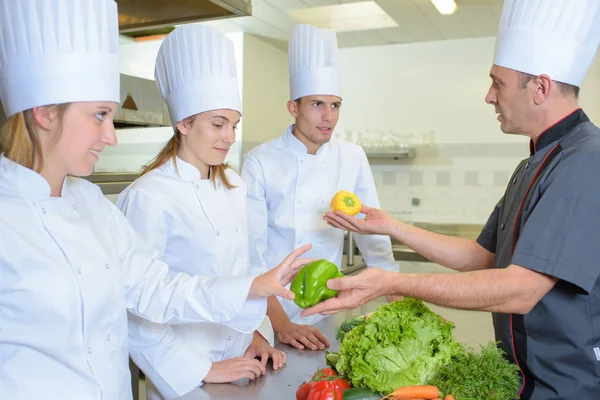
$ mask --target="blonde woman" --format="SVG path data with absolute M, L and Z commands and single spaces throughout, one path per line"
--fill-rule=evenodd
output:
M 266 308 L 266 300 L 257 298 L 273 294 L 289 296 L 284 287 L 304 261 L 293 259 L 302 252 L 295 253 L 280 266 L 278 274 L 235 278 L 193 277 L 183 274 L 169 276 L 167 267 L 159 258 L 155 249 L 148 246 L 138 237 L 120 211 L 105 199 L 98 188 L 84 180 L 70 177 L 90 175 L 101 149 L 117 144 L 112 118 L 119 102 L 119 75 L 117 5 L 113 0 L 0 0 L 0 99 L 8 119 L 2 130 L 2 153 L 0 164 L 0 399 L 128 399 L 132 398 L 128 365 L 127 310 L 133 315 L 159 323 L 179 323 L 205 321 L 226 323 L 242 331 L 253 332 L 263 320 L 260 315 Z M 225 286 L 243 293 L 234 299 L 227 295 Z M 260 376 L 262 366 L 259 362 L 252 371 Z
M 199 25 L 185 25 L 170 33 L 159 49 L 155 72 L 157 85 L 168 105 L 174 128 L 174 135 L 154 160 L 146 166 L 140 178 L 120 195 L 117 203 L 138 233 L 150 244 L 157 248 L 173 274 L 183 272 L 208 276 L 246 276 L 250 274 L 245 186 L 238 174 L 224 164 L 227 153 L 235 141 L 235 132 L 241 117 L 241 108 L 233 43 L 217 30 Z M 131 353 L 133 358 L 149 379 L 148 399 L 180 397 L 205 382 L 222 383 L 253 376 L 248 361 L 258 355 L 264 367 L 270 357 L 276 370 L 284 365 L 287 356 L 271 346 L 274 336 L 268 318 L 259 330 L 252 333 L 239 332 L 223 324 L 204 323 L 173 327 L 149 323 L 133 317 L 131 321 L 132 340 L 136 331 L 144 341 L 151 337 L 156 344 Z M 233 300 L 244 295 L 233 288 L 223 288 Z M 204 260 L 202 264 L 193 263 L 199 259 Z

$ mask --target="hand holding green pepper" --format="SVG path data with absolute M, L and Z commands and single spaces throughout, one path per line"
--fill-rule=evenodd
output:
M 290 289 L 295 295 L 294 302 L 300 307 L 304 309 L 314 306 L 320 302 L 336 296 L 337 291 L 329 289 L 326 282 L 330 279 L 344 277 L 335 264 L 323 259 L 308 264 L 303 267 L 293 281 Z

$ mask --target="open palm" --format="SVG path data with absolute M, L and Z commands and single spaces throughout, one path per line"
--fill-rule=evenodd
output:
M 389 235 L 393 227 L 393 218 L 385 211 L 363 205 L 361 211 L 365 215 L 365 219 L 358 219 L 340 212 L 335 213 L 331 212 L 326 213 L 324 217 L 328 224 L 342 230 L 347 230 L 363 234 L 382 234 Z
M 278 296 L 290 300 L 294 299 L 295 294 L 285 287 L 291 282 L 303 266 L 316 260 L 312 258 L 298 258 L 313 247 L 309 244 L 292 251 L 278 266 L 255 278 L 250 289 L 249 298 L 262 298 L 272 296 Z

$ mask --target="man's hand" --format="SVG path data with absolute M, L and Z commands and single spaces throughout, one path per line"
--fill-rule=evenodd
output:
M 323 350 L 330 345 L 326 337 L 321 333 L 319 329 L 309 325 L 300 325 L 289 322 L 285 324 L 282 328 L 275 332 L 277 340 L 282 343 L 289 344 L 298 349 L 302 350 L 306 348 L 313 350 Z
M 390 303 L 394 301 L 401 301 L 403 298 L 403 296 L 395 295 L 386 295 L 385 298 L 388 303 Z
M 327 282 L 327 286 L 331 289 L 339 291 L 336 297 L 329 299 L 303 311 L 300 316 L 305 317 L 319 313 L 326 315 L 336 313 L 345 310 L 353 309 L 387 293 L 387 285 L 393 280 L 391 274 L 398 275 L 395 273 L 376 268 L 369 268 L 355 276 L 332 279 Z
M 283 367 L 287 359 L 286 353 L 278 350 L 271 346 L 269 344 L 265 338 L 257 331 L 255 331 L 253 340 L 251 344 L 244 354 L 244 357 L 251 358 L 260 358 L 261 365 L 266 366 L 269 359 L 272 359 L 273 369 L 277 370 Z
M 357 219 L 341 212 L 327 212 L 323 218 L 328 224 L 342 230 L 346 230 L 356 232 L 360 234 L 376 234 L 391 235 L 392 232 L 395 226 L 394 220 L 389 214 L 382 210 L 363 205 L 361 209 L 361 213 L 365 214 L 364 219 Z

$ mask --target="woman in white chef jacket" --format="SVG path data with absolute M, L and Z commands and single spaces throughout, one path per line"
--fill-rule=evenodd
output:
M 0 0 L 0 99 L 8 119 L 3 128 L 0 168 L 0 399 L 128 399 L 132 397 L 128 361 L 127 311 L 158 323 L 221 322 L 243 332 L 254 332 L 263 320 L 267 301 L 258 298 L 273 292 L 286 296 L 284 286 L 306 260 L 293 261 L 296 253 L 279 266 L 279 274 L 250 277 L 191 277 L 185 274 L 169 276 L 167 267 L 159 258 L 156 251 L 141 240 L 118 209 L 102 196 L 100 189 L 84 180 L 70 177 L 90 174 L 101 149 L 117 144 L 112 119 L 119 99 L 118 23 L 116 3 L 112 0 Z M 265 370 L 258 362 L 253 371 L 257 377 Z M 227 294 L 230 289 L 242 294 L 234 297 Z
M 155 159 L 145 167 L 141 177 L 121 194 L 116 202 L 138 233 L 150 244 L 158 248 L 172 274 L 182 272 L 212 276 L 243 276 L 250 275 L 245 186 L 238 174 L 224 164 L 227 152 L 235 141 L 235 130 L 241 116 L 241 108 L 233 43 L 223 34 L 212 28 L 199 25 L 183 25 L 169 34 L 159 49 L 155 71 L 157 85 L 168 106 L 172 120 L 175 124 L 174 135 Z M 271 347 L 274 337 L 268 318 L 258 333 L 240 333 L 222 324 L 203 323 L 183 326 L 156 325 L 131 317 L 130 332 L 135 332 L 147 342 L 152 337 L 156 344 L 130 354 L 149 380 L 148 398 L 177 398 L 204 383 L 230 382 L 247 376 L 244 356 L 262 355 L 263 365 L 272 357 L 275 370 L 285 363 L 285 354 Z M 235 299 L 241 294 L 231 290 L 228 295 Z M 203 265 L 194 265 L 193 260 L 204 259 Z

